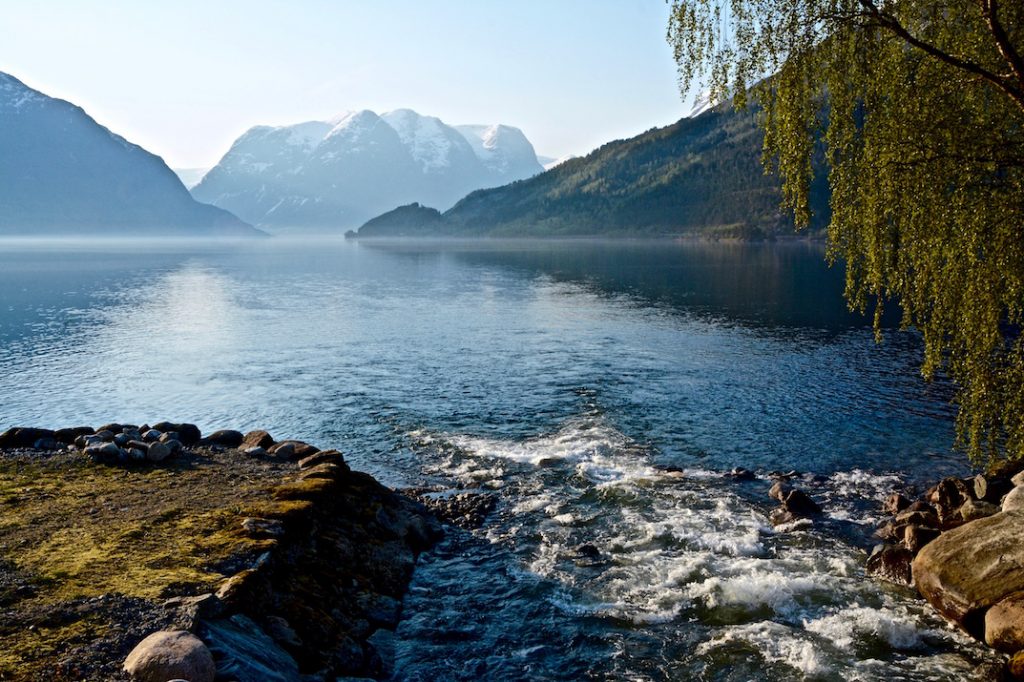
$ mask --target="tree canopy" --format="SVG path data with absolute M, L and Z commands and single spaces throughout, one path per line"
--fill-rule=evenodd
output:
M 903 323 L 923 333 L 925 378 L 944 370 L 957 384 L 959 440 L 975 462 L 1024 457 L 1024 134 L 1024 3 L 994 0 L 673 0 L 668 30 L 684 91 L 702 87 L 716 100 L 744 106 L 750 93 L 762 105 L 765 130 L 764 162 L 782 175 L 784 201 L 800 227 L 809 223 L 812 159 L 824 157 L 831 193 L 828 258 L 846 261 L 848 303 L 861 311 L 875 305 L 876 333 L 882 304 L 895 300 L 903 311 Z

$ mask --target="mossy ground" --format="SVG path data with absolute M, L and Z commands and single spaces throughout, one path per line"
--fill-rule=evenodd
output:
M 272 491 L 294 468 L 294 464 L 250 458 L 236 450 L 214 453 L 207 450 L 187 453 L 162 465 L 121 468 L 95 464 L 78 453 L 0 452 L 0 679 L 79 679 L 73 671 L 62 672 L 58 663 L 73 652 L 75 660 L 83 660 L 79 648 L 112 637 L 123 637 L 132 624 L 161 617 L 160 604 L 169 597 L 213 591 L 224 578 L 248 566 L 274 541 L 248 538 L 239 523 L 247 515 L 285 517 L 307 502 L 275 499 Z M 87 605 L 116 596 L 120 608 L 92 608 Z M 110 646 L 115 655 L 124 642 Z

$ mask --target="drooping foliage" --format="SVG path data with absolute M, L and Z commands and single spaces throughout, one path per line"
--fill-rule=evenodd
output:
M 903 310 L 903 322 L 923 333 L 925 350 L 922 371 L 927 379 L 944 370 L 957 384 L 959 438 L 975 462 L 1024 455 L 1024 148 L 1024 1 L 980 0 L 673 0 L 668 31 L 684 89 L 705 88 L 719 101 L 732 97 L 741 107 L 751 93 L 764 108 L 764 162 L 782 175 L 784 201 L 800 227 L 809 223 L 812 159 L 823 144 L 831 193 L 828 257 L 846 261 L 848 303 L 861 310 L 895 300 Z

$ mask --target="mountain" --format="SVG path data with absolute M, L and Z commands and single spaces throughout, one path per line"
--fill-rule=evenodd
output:
M 106 129 L 75 105 L 34 90 L 12 76 L 0 72 L 0 235 L 140 234 L 153 236 L 186 235 L 222 235 L 249 236 L 262 234 L 225 210 L 197 202 L 161 159 Z
M 549 170 L 567 161 L 578 157 L 575 155 L 567 155 L 562 157 L 538 156 L 538 160 L 545 170 Z
M 583 158 L 570 159 L 537 176 L 497 188 L 473 191 L 437 219 L 420 210 L 421 224 L 410 223 L 413 214 L 389 212 L 366 224 L 373 230 L 359 230 L 358 236 L 423 235 L 554 236 L 583 235 L 699 235 L 717 237 L 757 238 L 792 231 L 791 218 L 780 211 L 781 193 L 779 178 L 764 173 L 761 161 L 763 136 L 753 111 L 735 111 L 725 104 L 663 128 L 651 130 L 633 138 L 608 143 Z M 824 173 L 820 173 L 813 189 L 814 229 L 819 229 L 828 218 L 828 193 Z
M 186 188 L 190 189 L 200 182 L 204 175 L 208 172 L 209 168 L 173 168 L 174 173 L 177 175 Z
M 519 129 L 508 126 L 449 126 L 436 117 L 423 116 L 407 108 L 379 115 L 367 110 L 352 112 L 326 122 L 314 121 L 282 127 L 257 126 L 238 138 L 217 165 L 192 189 L 193 197 L 231 211 L 253 223 L 270 227 L 318 229 L 354 226 L 394 206 L 417 202 L 447 208 L 476 188 L 495 187 L 543 172 L 530 142 Z

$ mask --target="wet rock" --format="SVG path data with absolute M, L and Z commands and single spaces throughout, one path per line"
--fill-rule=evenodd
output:
M 117 446 L 121 447 L 125 447 L 130 443 L 131 439 L 128 434 L 123 433 L 115 434 L 113 441 Z
M 784 502 L 787 495 L 791 492 L 792 488 L 783 480 L 778 480 L 773 483 L 768 492 L 768 496 L 780 502 Z
M 960 515 L 965 522 L 969 522 L 992 515 L 999 512 L 1000 508 L 996 505 L 982 500 L 975 500 L 969 499 L 964 502 L 959 511 Z
M 1024 650 L 1024 592 L 1019 592 L 1009 596 L 992 606 L 985 614 L 985 640 L 988 645 L 999 650 L 1010 653 Z
M 756 479 L 754 472 L 742 467 L 738 467 L 730 470 L 729 476 L 735 480 L 740 481 L 747 481 Z
M 201 640 L 187 631 L 162 631 L 154 633 L 146 638 L 135 647 L 125 660 L 123 668 L 137 682 L 164 682 L 177 678 L 186 679 L 190 682 L 213 682 L 216 672 L 211 652 Z
M 252 537 L 273 537 L 275 538 L 284 536 L 284 525 L 280 520 L 270 519 L 254 518 L 250 517 L 242 520 L 241 525 L 247 534 Z
M 822 511 L 819 505 L 812 500 L 808 495 L 801 490 L 797 489 L 792 489 L 785 497 L 782 503 L 784 508 L 789 512 L 800 517 L 807 517 L 819 515 Z
M 142 440 L 146 442 L 153 442 L 159 440 L 163 434 L 159 431 L 154 429 L 150 429 L 142 432 Z
M 973 483 L 974 497 L 978 500 L 998 504 L 1002 497 L 1012 489 L 1013 485 L 1010 481 L 1005 478 L 989 476 L 979 474 L 974 478 Z
M 875 547 L 867 561 L 866 567 L 869 574 L 895 583 L 908 586 L 912 584 L 912 576 L 911 563 L 913 559 L 912 553 L 904 547 L 888 544 L 882 544 Z
M 154 441 L 149 443 L 146 453 L 146 459 L 152 462 L 157 463 L 161 462 L 171 456 L 171 448 L 166 444 L 158 441 Z
M 976 637 L 984 636 L 981 616 L 986 609 L 1016 592 L 1024 591 L 1024 542 L 1024 511 L 1008 511 L 974 521 L 946 532 L 923 548 L 913 563 L 913 575 L 919 591 L 938 611 Z
M 26 427 L 13 427 L 0 434 L 0 448 L 27 448 L 32 447 L 35 442 L 43 439 L 54 438 L 55 432 L 51 430 Z
M 940 535 L 940 531 L 936 528 L 914 524 L 908 525 L 904 528 L 903 541 L 905 547 L 912 553 L 916 555 L 920 549 Z
M 486 518 L 496 506 L 497 500 L 496 495 L 485 493 L 472 493 L 468 492 L 453 495 L 441 496 L 425 496 L 420 498 L 425 506 L 444 522 L 464 528 L 471 529 L 479 528 L 485 522 Z
M 113 443 L 95 443 L 85 447 L 85 454 L 91 458 L 94 462 L 108 464 L 115 463 L 120 459 L 122 452 L 120 448 Z
M 235 615 L 228 619 L 206 621 L 199 632 L 217 658 L 217 673 L 221 679 L 243 682 L 300 682 L 301 678 L 298 665 L 294 659 L 252 620 L 242 615 Z
M 283 459 L 294 460 L 303 459 L 319 452 L 319 449 L 302 441 L 292 440 L 285 440 L 267 449 L 271 454 Z
M 897 492 L 894 492 L 887 497 L 883 504 L 882 509 L 883 512 L 895 515 L 907 508 L 911 505 L 911 501 L 903 495 Z
M 256 430 L 246 433 L 240 445 L 244 448 L 259 447 L 265 449 L 272 447 L 275 442 L 270 433 L 264 430 Z
M 203 445 L 217 445 L 230 448 L 238 447 L 242 444 L 244 437 L 242 433 L 238 431 L 227 429 L 223 429 L 214 432 L 203 438 L 199 443 Z
M 1004 512 L 1020 510 L 1024 509 L 1024 486 L 1018 486 L 1012 490 L 1003 498 L 1001 508 Z
M 1007 663 L 1007 672 L 1012 680 L 1024 680 L 1024 651 L 1019 651 L 1012 656 Z
M 893 520 L 889 520 L 880 525 L 875 532 L 875 536 L 883 540 L 890 542 L 898 542 L 903 540 L 906 524 L 896 522 Z
M 577 555 L 583 558 L 593 560 L 601 559 L 601 552 L 595 545 L 588 543 L 579 545 L 575 549 Z
M 54 431 L 53 437 L 59 442 L 65 444 L 73 444 L 79 436 L 90 435 L 94 433 L 93 427 L 82 426 L 84 427 L 75 427 L 58 429 Z
M 298 466 L 300 470 L 310 468 L 325 463 L 334 464 L 340 466 L 345 464 L 342 453 L 336 450 L 324 450 L 303 458 L 298 461 Z

